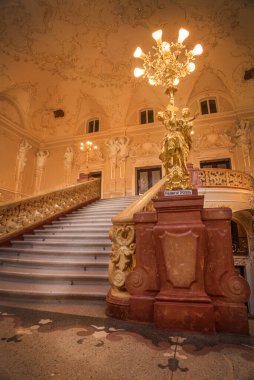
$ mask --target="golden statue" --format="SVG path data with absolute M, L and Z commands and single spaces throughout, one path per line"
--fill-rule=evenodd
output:
M 176 116 L 177 109 L 172 103 L 167 106 L 166 112 L 159 112 L 158 115 L 159 120 L 163 123 L 167 131 L 163 139 L 161 153 L 159 157 L 162 162 L 165 169 L 165 173 L 168 178 L 166 189 L 170 190 L 175 189 L 184 189 L 191 188 L 191 184 L 187 167 L 187 161 L 190 149 L 191 149 L 191 140 L 192 122 L 196 116 L 190 118 L 190 111 L 187 107 L 182 109 L 182 118 L 178 119 Z

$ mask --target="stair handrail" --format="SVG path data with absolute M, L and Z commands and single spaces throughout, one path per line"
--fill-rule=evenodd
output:
M 100 179 L 92 179 L 83 183 L 51 191 L 9 202 L 0 205 L 0 244 L 5 243 L 11 239 L 18 236 L 27 231 L 37 227 L 42 224 L 47 222 L 67 212 L 100 198 L 101 196 L 101 192 Z

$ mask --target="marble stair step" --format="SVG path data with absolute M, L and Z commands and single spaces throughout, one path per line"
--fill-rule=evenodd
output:
M 44 232 L 35 232 L 35 234 L 24 234 L 23 236 L 24 240 L 34 240 L 55 239 L 62 239 L 66 240 L 87 239 L 95 239 L 107 241 L 108 238 L 109 240 L 108 233 L 103 234 L 88 232 L 90 233 L 79 232 L 81 233 L 73 232 L 52 232 L 48 232 L 42 231 Z
M 108 269 L 108 261 L 107 257 L 98 259 L 91 260 L 82 258 L 66 258 L 62 257 L 58 258 L 54 257 L 46 258 L 40 258 L 32 257 L 28 258 L 18 257 L 0 256 L 0 265 L 14 265 L 14 266 L 18 264 L 22 266 L 43 266 L 48 267 L 46 266 L 57 267 L 81 267 L 83 271 L 92 269 L 96 267 L 98 271 L 101 267 L 106 273 Z
M 64 222 L 68 222 L 77 223 L 82 221 L 86 221 L 86 223 L 94 224 L 101 223 L 108 223 L 106 222 L 112 223 L 111 219 L 113 218 L 109 217 L 103 217 L 105 216 L 97 217 L 89 217 L 89 221 L 88 222 L 87 218 L 81 217 L 74 218 L 70 218 L 66 216 L 67 217 L 60 217 L 58 220 L 58 222 L 62 221 Z
M 109 259 L 109 255 L 111 254 L 111 249 L 109 250 L 97 251 L 99 250 L 79 250 L 69 249 L 66 251 L 61 250 L 63 249 L 57 250 L 56 248 L 48 249 L 50 248 L 45 249 L 31 248 L 27 248 L 5 247 L 0 247 L 0 261 L 1 257 L 7 254 L 9 258 L 10 257 L 20 257 L 24 258 L 36 257 L 67 257 L 76 258 L 74 257 L 80 258 L 80 257 L 93 260 Z
M 55 283 L 54 286 L 49 287 L 48 284 L 44 283 L 36 284 L 36 286 L 32 283 L 25 283 L 21 281 L 19 283 L 18 281 L 14 282 L 6 280 L 0 280 L 0 295 L 8 297 L 17 297 L 40 298 L 38 297 L 47 298 L 69 298 L 92 299 L 105 299 L 109 288 L 109 284 L 85 285 L 87 286 L 75 284 L 59 284 Z
M 98 207 L 96 208 L 91 208 L 76 210 L 70 213 L 70 215 L 77 215 L 91 213 L 93 212 L 98 213 L 101 211 L 102 212 L 106 212 L 113 213 L 113 214 L 117 213 L 123 209 L 122 207 L 112 208 L 106 208 Z
M 112 225 L 111 221 L 105 222 L 100 222 L 96 223 L 96 221 L 89 222 L 85 220 L 83 222 L 79 221 L 68 221 L 60 220 L 62 221 L 57 220 L 59 221 L 52 221 L 52 224 L 50 225 L 44 225 L 47 226 L 70 226 L 85 227 L 89 226 L 90 227 L 94 226 L 97 227 L 101 227 L 101 226 L 106 228 L 106 227 L 110 228 Z
M 42 233 L 46 232 L 55 233 L 53 232 L 62 233 L 68 232 L 85 233 L 100 233 L 100 232 L 108 236 L 109 230 L 109 228 L 102 228 L 90 227 L 86 227 L 80 228 L 82 227 L 68 226 L 60 226 L 58 227 L 54 225 L 51 226 L 49 225 L 47 226 L 43 226 L 43 228 L 34 230 L 34 233 Z
M 93 271 L 69 270 L 63 270 L 59 271 L 54 268 L 50 269 L 50 268 L 32 267 L 34 268 L 24 267 L 26 268 L 21 267 L 5 266 L 1 265 L 0 268 L 0 275 L 2 279 L 2 277 L 15 278 L 21 278 L 25 281 L 29 281 L 33 280 L 42 281 L 48 280 L 53 282 L 59 280 L 64 281 L 88 282 L 94 283 L 94 281 L 104 281 L 108 282 L 108 273 L 99 271 Z
M 108 248 L 112 249 L 111 248 L 111 244 L 112 245 L 110 241 L 105 242 L 89 241 L 88 240 L 84 241 L 67 241 L 59 240 L 60 239 L 53 241 L 13 241 L 12 242 L 13 247 L 20 248 L 24 247 L 29 248 L 29 247 L 40 248 L 61 248 L 62 251 L 69 251 L 70 248 L 75 248 L 75 250 L 86 251 L 87 249 L 89 250 L 93 249 L 97 251 L 104 251 Z
M 117 212 L 96 212 L 88 211 L 85 213 L 73 214 L 69 214 L 69 215 L 64 217 L 64 218 L 77 219 L 83 218 L 87 218 L 91 217 L 100 219 L 102 217 L 106 217 L 111 218 L 117 214 Z
M 108 222 L 112 223 L 111 222 L 112 217 L 102 216 L 98 217 L 92 215 L 86 218 L 85 218 L 82 216 L 76 216 L 72 218 L 68 216 L 59 218 L 59 221 L 69 222 L 73 222 L 78 221 L 76 222 L 82 221 L 86 221 L 90 223 L 96 223 L 101 222 L 99 223 Z

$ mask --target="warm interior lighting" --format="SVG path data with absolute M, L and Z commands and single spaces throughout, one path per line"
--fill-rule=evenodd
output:
M 140 47 L 137 47 L 133 55 L 134 55 L 135 58 L 142 58 L 144 55 L 145 57 L 145 55 Z
M 178 85 L 180 81 L 179 78 L 176 78 L 175 80 L 174 78 L 173 85 L 176 86 Z
M 152 36 L 155 40 L 157 42 L 161 41 L 162 34 L 162 30 L 158 30 L 154 32 L 153 31 Z
M 89 146 L 92 146 L 94 144 L 90 141 L 88 141 L 85 143 Z
M 187 70 L 188 68 L 189 72 L 193 72 L 195 69 L 195 64 L 192 62 L 190 62 L 187 66 Z
M 192 51 L 193 55 L 201 55 L 203 53 L 203 49 L 201 45 L 202 44 L 197 44 Z
M 170 44 L 167 42 L 163 42 L 162 45 L 162 50 L 165 52 L 169 52 L 170 50 Z
M 139 68 L 135 68 L 134 71 L 134 76 L 138 78 L 139 77 L 143 75 L 144 73 L 144 69 Z
M 188 31 L 183 28 L 182 27 L 179 31 L 178 39 L 178 43 L 182 44 L 185 39 L 189 36 L 189 31 Z
M 98 148 L 97 144 L 96 146 L 95 144 L 94 149 L 97 150 Z
M 194 135 L 194 131 L 192 129 L 190 133 L 192 135 Z
M 150 78 L 148 81 L 150 85 L 155 85 L 156 83 L 156 81 L 155 80 Z

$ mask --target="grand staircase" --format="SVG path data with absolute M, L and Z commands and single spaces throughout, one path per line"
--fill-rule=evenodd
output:
M 23 240 L 11 240 L 11 246 L 0 247 L 0 297 L 23 297 L 36 298 L 40 297 L 55 298 L 77 298 L 104 299 L 109 288 L 108 275 L 108 263 L 111 250 L 111 242 L 108 236 L 108 232 L 112 224 L 110 219 L 120 211 L 135 200 L 135 197 L 117 198 L 100 200 L 66 215 L 39 229 L 34 230 L 32 234 L 23 235 Z

